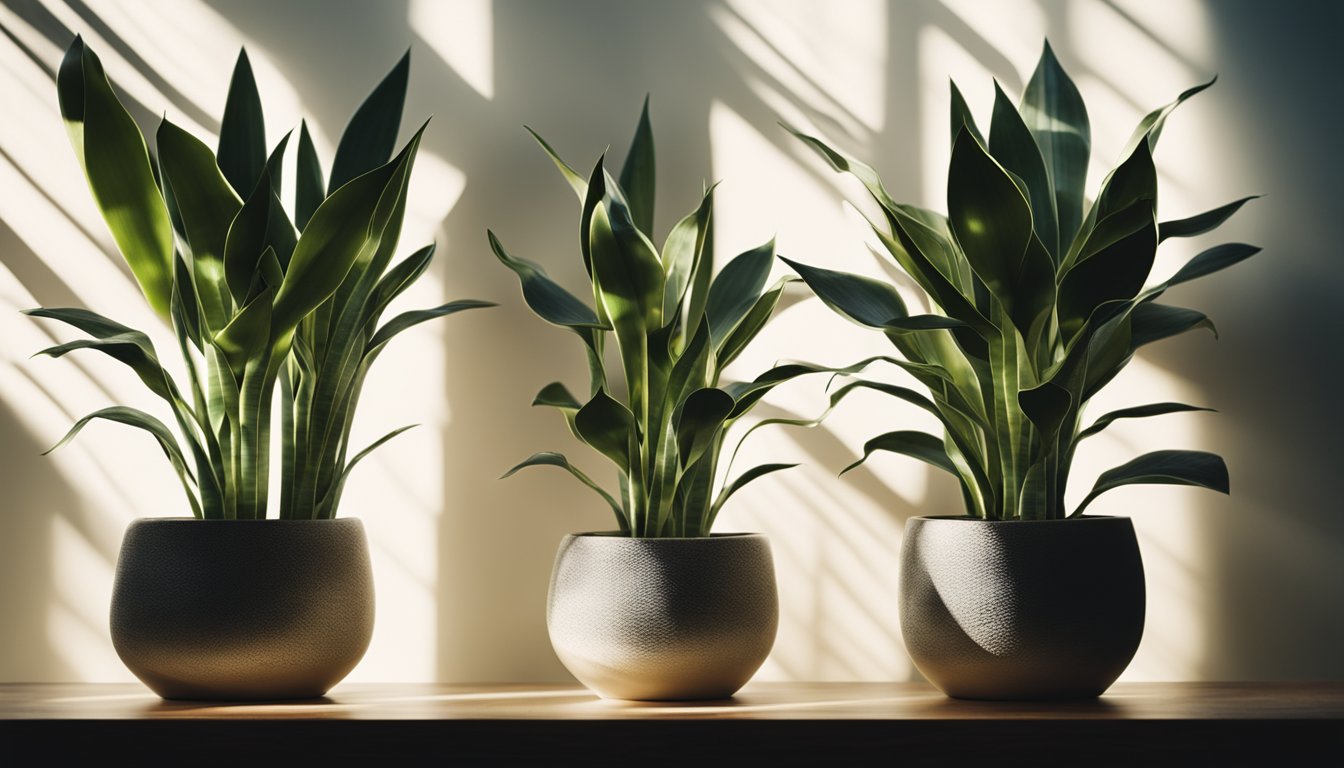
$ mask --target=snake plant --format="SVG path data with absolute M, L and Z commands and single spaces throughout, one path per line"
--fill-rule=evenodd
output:
M 560 381 L 544 386 L 532 403 L 560 410 L 574 436 L 617 465 L 620 493 L 610 494 L 558 452 L 534 454 L 505 474 L 506 478 L 524 467 L 545 465 L 563 468 L 602 497 L 612 509 L 622 534 L 637 537 L 704 537 L 727 499 L 751 481 L 793 464 L 764 464 L 748 470 L 714 490 L 726 432 L 775 385 L 821 368 L 799 363 L 778 365 L 749 382 L 723 383 L 721 373 L 763 329 L 779 302 L 789 277 L 766 286 L 776 251 L 773 240 L 738 255 L 713 276 L 713 187 L 706 189 L 697 208 L 672 227 L 659 250 L 652 239 L 656 166 L 647 100 L 619 180 L 609 175 L 603 155 L 586 179 L 574 170 L 535 132 L 531 133 L 576 193 L 580 204 L 579 247 L 592 289 L 592 308 L 550 279 L 540 265 L 510 255 L 492 231 L 487 234 L 495 256 L 518 276 L 525 302 L 541 319 L 574 332 L 583 342 L 588 359 L 589 389 L 582 402 Z M 620 362 L 610 366 L 603 350 L 613 337 Z
M 812 137 L 792 131 L 837 171 L 857 176 L 880 207 L 886 226 L 869 222 L 888 255 L 926 294 L 933 313 L 911 315 L 893 285 L 865 277 L 789 262 L 822 301 L 845 318 L 884 333 L 902 356 L 892 359 L 928 389 L 929 397 L 906 387 L 861 381 L 848 388 L 874 388 L 924 408 L 942 422 L 944 436 L 897 430 L 869 440 L 856 467 L 878 450 L 900 453 L 952 473 L 959 480 L 968 516 L 992 519 L 1055 519 L 1080 515 L 1100 493 L 1128 484 L 1178 484 L 1228 492 L 1227 468 L 1220 457 L 1201 451 L 1165 450 L 1148 453 L 1103 473 L 1080 504 L 1067 513 L 1064 494 L 1078 444 L 1118 420 L 1208 409 L 1170 402 L 1138 405 L 1102 415 L 1083 428 L 1084 405 L 1146 345 L 1197 328 L 1215 329 L 1205 313 L 1157 301 L 1172 288 L 1241 262 L 1260 249 L 1240 243 L 1218 245 L 1200 253 L 1165 282 L 1148 284 L 1159 244 L 1167 238 L 1200 235 L 1218 227 L 1251 198 L 1244 198 L 1189 218 L 1161 222 L 1156 218 L 1158 183 L 1152 154 L 1167 118 L 1177 106 L 1213 83 L 1196 86 L 1143 118 L 1092 201 L 1083 192 L 1090 152 L 1089 119 L 1081 96 L 1047 44 L 1017 108 L 997 85 L 989 132 L 982 136 L 954 83 L 952 87 L 952 148 L 947 191 L 948 216 L 894 201 L 872 168 Z
M 327 189 L 305 125 L 298 138 L 296 229 L 280 202 L 282 166 L 288 135 L 267 154 L 261 105 L 246 52 L 240 53 L 227 96 L 217 152 L 165 118 L 156 132 L 157 158 L 150 155 L 141 132 L 114 93 L 97 56 L 77 37 L 61 62 L 56 84 L 62 116 L 98 207 L 151 308 L 172 326 L 189 381 L 184 391 L 164 367 L 148 335 L 82 308 L 42 308 L 27 314 L 62 321 L 89 335 L 39 352 L 55 358 L 78 349 L 95 349 L 125 364 L 170 408 L 180 438 L 152 414 L 124 406 L 105 407 L 78 420 L 56 447 L 66 444 L 93 420 L 109 420 L 144 430 L 155 438 L 179 477 L 196 518 L 257 519 L 267 516 L 273 399 L 278 381 L 282 394 L 281 518 L 334 517 L 346 476 L 358 461 L 400 429 L 346 460 L 349 431 L 364 374 L 389 339 L 412 324 L 484 303 L 467 301 L 401 315 L 378 327 L 379 318 L 389 302 L 423 273 L 434 250 L 431 245 L 387 271 L 402 224 L 407 186 L 423 128 L 393 157 L 409 62 L 404 59 L 362 105 L 344 132 Z

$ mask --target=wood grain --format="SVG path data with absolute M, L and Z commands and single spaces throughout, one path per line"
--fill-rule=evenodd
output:
M 991 757 L 999 765 L 1084 761 L 1088 764 L 1187 764 L 1219 758 L 1225 764 L 1247 764 L 1260 760 L 1344 760 L 1344 683 L 1138 683 L 1117 685 L 1105 696 L 1093 701 L 1004 703 L 953 700 L 920 683 L 760 683 L 725 702 L 647 703 L 600 700 L 579 687 L 546 685 L 344 685 L 322 700 L 282 703 L 165 702 L 138 685 L 6 684 L 0 688 L 0 759 L 38 748 L 49 757 L 103 760 L 112 757 L 226 760 L 231 754 L 354 759 L 433 759 L 439 764 L 525 764 L 561 756 L 591 764 L 657 765 L 690 761 L 708 763 L 768 760 L 785 765 L 896 759 L 911 766 Z

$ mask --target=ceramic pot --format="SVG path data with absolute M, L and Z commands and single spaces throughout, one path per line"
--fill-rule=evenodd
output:
M 584 533 L 564 537 L 554 565 L 548 600 L 548 628 L 552 644 L 563 665 L 582 683 L 605 698 L 647 700 L 728 699 L 752 677 L 772 649 L 778 623 L 778 598 L 769 540 L 762 534 L 716 534 L 706 538 L 630 538 L 611 533 Z
M 944 693 L 957 698 L 1012 700 L 1098 697 L 1115 681 L 1134 656 L 1142 634 L 1145 611 L 1145 588 L 1143 568 L 1133 527 L 1129 518 L 1084 516 L 1076 519 L 1037 521 L 988 521 L 966 517 L 919 517 L 908 520 L 902 546 L 900 593 L 901 625 L 907 650 L 919 671 Z
M 255 520 L 139 519 L 127 527 L 118 561 L 111 610 L 111 634 L 116 651 L 128 668 L 154 692 L 167 699 L 262 700 L 320 697 L 346 676 L 362 658 L 371 638 L 374 616 L 374 593 L 366 536 L 360 520 L 348 518 L 329 520 Z

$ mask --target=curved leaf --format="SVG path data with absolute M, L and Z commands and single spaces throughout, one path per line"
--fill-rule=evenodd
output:
M 1169 287 L 1208 275 L 1236 264 L 1260 252 L 1262 248 L 1241 243 L 1229 243 L 1212 247 L 1202 252 L 1193 258 L 1168 280 L 1165 287 Z
M 716 347 L 720 347 L 732 331 L 751 310 L 761 295 L 770 271 L 775 254 L 775 242 L 773 238 L 767 243 L 742 253 L 730 260 L 717 275 L 711 284 L 705 309 L 710 325 L 710 331 Z
M 466 299 L 446 303 L 431 309 L 409 311 L 398 315 L 378 329 L 368 343 L 365 354 L 366 360 L 379 352 L 394 336 L 411 327 L 429 320 L 450 315 L 465 310 L 498 306 L 494 302 Z
M 754 480 L 777 471 L 793 468 L 800 465 L 795 463 L 774 463 L 770 464 L 759 465 L 748 470 L 724 487 L 717 496 L 711 508 L 711 518 L 715 517 L 729 498 L 742 488 Z
M 904 318 L 908 315 L 905 305 L 895 288 L 890 285 L 868 277 L 804 265 L 781 256 L 779 258 L 796 271 L 803 280 L 824 303 L 843 316 L 859 324 L 882 329 L 893 321 Z
M 918 459 L 959 477 L 956 466 L 948 456 L 941 439 L 923 432 L 913 431 L 895 431 L 878 436 L 865 443 L 863 457 L 843 469 L 839 475 L 843 475 L 861 465 L 874 453 L 878 451 L 894 452 Z
M 691 285 L 692 278 L 702 266 L 702 261 L 711 218 L 714 186 L 711 186 L 705 193 L 697 210 L 683 218 L 669 233 L 662 250 L 661 255 L 666 277 L 663 299 L 663 317 L 672 319 Z M 688 322 L 695 323 L 694 318 L 688 318 Z
M 1092 490 L 1069 517 L 1078 517 L 1096 497 L 1109 490 L 1126 485 L 1142 484 L 1186 485 L 1206 488 L 1226 494 L 1230 492 L 1227 467 L 1221 457 L 1208 452 L 1183 450 L 1162 450 L 1146 454 L 1101 474 Z
M 948 177 L 949 224 L 971 267 L 995 296 L 1008 307 L 1013 306 L 1016 288 L 1032 233 L 1032 210 L 1023 192 L 1003 168 L 968 133 L 962 133 L 954 146 Z
M 320 519 L 329 519 L 335 516 L 335 510 L 339 508 L 339 503 L 345 484 L 354 468 L 366 457 L 375 450 L 394 438 L 418 425 L 412 424 L 395 429 L 379 438 L 351 458 L 341 471 L 326 497 L 317 506 L 316 517 Z
M 142 134 L 112 90 L 98 58 L 77 35 L 62 60 L 57 77 L 60 110 L 75 153 L 83 169 L 97 205 L 124 259 L 128 264 L 151 308 L 163 318 L 169 318 L 172 288 L 173 231 L 167 208 L 159 191 Z
M 585 485 L 601 496 L 609 505 L 616 516 L 622 533 L 629 535 L 629 523 L 625 513 L 615 499 L 581 471 L 572 465 L 564 455 L 557 452 L 539 452 L 521 462 L 502 475 L 501 479 L 509 477 L 524 468 L 534 466 L 554 466 L 563 468 Z
M 403 109 L 409 73 L 410 50 L 408 49 L 394 67 L 365 99 L 344 129 L 333 163 L 327 194 L 331 195 L 349 181 L 387 163 L 394 150 Z
M 1173 402 L 1163 402 L 1121 409 L 1107 413 L 1100 417 L 1089 427 L 1079 432 L 1077 439 L 1080 440 L 1099 433 L 1117 420 L 1135 418 L 1143 418 L 1181 412 L 1214 412 L 1214 409 Z
M 1251 195 L 1203 213 L 1183 219 L 1163 222 L 1159 225 L 1160 239 L 1165 240 L 1171 237 L 1191 237 L 1207 233 L 1220 226 L 1239 210 L 1244 204 L 1261 196 Z
M 688 467 L 696 462 L 719 437 L 724 423 L 735 406 L 734 398 L 725 391 L 715 388 L 702 388 L 691 393 L 683 402 L 676 430 L 678 447 L 682 465 Z
M 979 141 L 983 144 L 985 140 L 976 125 L 971 112 L 961 92 L 953 80 L 949 80 L 950 90 L 951 118 L 951 140 L 954 145 L 963 127 L 968 131 Z
M 779 303 L 786 285 L 797 278 L 787 277 L 781 278 L 774 286 L 759 297 L 747 313 L 722 343 L 716 354 L 717 369 L 721 370 L 735 360 L 766 325 Z
M 995 96 L 988 147 L 994 158 L 1007 170 L 1022 180 L 1027 189 L 1035 234 L 1044 245 L 1054 263 L 1059 263 L 1061 256 L 1056 209 L 1057 203 L 1047 169 L 1040 150 L 1030 130 L 1001 88 L 995 80 Z
M 1190 309 L 1148 302 L 1139 304 L 1130 315 L 1132 340 L 1130 348 L 1135 349 L 1150 343 L 1183 333 L 1196 328 L 1206 328 L 1217 337 L 1217 330 L 1210 319 L 1204 313 Z
M 580 439 L 615 463 L 623 471 L 629 471 L 634 458 L 630 453 L 630 436 L 635 428 L 635 418 L 626 406 L 612 398 L 602 388 L 574 415 L 574 427 Z
M 487 231 L 491 247 L 498 259 L 518 275 L 526 304 L 542 319 L 555 325 L 572 328 L 604 328 L 594 311 L 550 279 L 542 267 L 529 261 L 509 255 L 494 233 Z
M 575 192 L 581 205 L 587 196 L 587 183 L 583 177 L 573 170 L 538 133 L 528 126 L 523 127 L 540 146 Z
M 304 230 L 315 211 L 325 198 L 323 175 L 317 154 L 305 121 L 301 121 L 296 166 L 295 224 L 300 231 Z

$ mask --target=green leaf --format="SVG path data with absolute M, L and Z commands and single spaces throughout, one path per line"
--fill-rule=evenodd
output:
M 336 291 L 353 265 L 377 251 L 387 225 L 404 190 L 423 131 L 423 125 L 395 159 L 343 185 L 323 201 L 307 224 L 296 246 L 281 289 L 275 297 L 274 324 L 278 335 L 293 329 L 299 321 Z
M 1059 286 L 1058 309 L 1060 328 L 1066 337 L 1073 337 L 1097 308 L 1111 301 L 1130 299 L 1138 295 L 1147 280 L 1156 255 L 1157 241 L 1156 221 L 1149 214 L 1146 224 L 1139 230 L 1108 246 L 1086 260 L 1075 264 L 1063 277 Z
M 604 328 L 594 311 L 550 279 L 541 266 L 526 260 L 509 255 L 493 232 L 487 231 L 491 247 L 498 259 L 518 276 L 526 304 L 542 319 L 555 325 L 572 328 Z
M 643 422 L 649 417 L 648 332 L 660 327 L 664 276 L 657 256 L 638 232 L 632 232 L 631 224 L 623 206 L 610 198 L 594 210 L 590 235 L 593 277 L 599 301 L 611 323 L 618 344 L 632 409 Z M 608 219 L 608 208 L 615 215 Z
M 241 306 L 247 301 L 249 290 L 266 246 L 271 204 L 273 196 L 268 174 L 263 171 L 243 205 L 228 227 L 223 252 L 224 272 L 228 288 L 235 304 Z
M 882 326 L 884 331 L 892 333 L 904 333 L 934 330 L 942 330 L 968 327 L 968 324 L 960 320 L 941 315 L 925 314 L 890 320 Z
M 1240 243 L 1230 243 L 1215 246 L 1200 253 L 1192 259 L 1167 281 L 1166 287 L 1190 281 L 1224 269 L 1248 258 L 1260 252 L 1262 248 Z
M 195 518 L 203 517 L 194 487 L 194 479 L 173 433 L 158 419 L 140 410 L 122 406 L 113 406 L 96 411 L 78 420 L 58 443 L 42 454 L 49 454 L 73 440 L 86 425 L 97 418 L 138 428 L 153 436 L 178 475 L 192 508 Z
M 1165 121 L 1175 109 L 1188 99 L 1213 85 L 1217 79 L 1216 75 L 1210 81 L 1190 88 L 1183 92 L 1172 102 L 1146 115 L 1135 129 L 1121 155 L 1126 156 L 1142 143 L 1146 143 L 1151 151 L 1155 146 L 1163 129 Z
M 1200 451 L 1178 450 L 1162 450 L 1146 454 L 1101 474 L 1092 490 L 1069 517 L 1079 517 L 1088 505 L 1100 494 L 1120 486 L 1138 484 L 1183 485 L 1201 487 L 1227 494 L 1229 490 L 1228 472 L 1224 462 L 1218 455 Z
M 378 448 L 394 438 L 418 425 L 412 424 L 395 429 L 384 435 L 356 454 L 344 467 L 329 491 L 329 495 L 318 504 L 316 517 L 320 519 L 329 519 L 335 516 L 345 484 L 354 468 L 365 458 Z
M 1035 234 L 1057 265 L 1061 257 L 1056 209 L 1057 203 L 1044 160 L 1031 131 L 996 81 L 995 86 L 995 98 L 988 146 L 991 154 L 1005 169 L 1022 180 L 1027 189 Z
M 1161 241 L 1172 237 L 1191 237 L 1204 234 L 1222 225 L 1246 203 L 1261 196 L 1252 195 L 1188 218 L 1160 223 L 1159 228 Z
M 691 393 L 683 402 L 676 430 L 679 454 L 683 466 L 688 467 L 696 462 L 712 444 L 720 438 L 722 427 L 735 406 L 735 399 L 723 390 L 715 388 L 702 388 Z
M 1132 337 L 1131 348 L 1133 349 L 1198 328 L 1206 328 L 1217 337 L 1217 331 L 1211 320 L 1202 312 L 1186 308 L 1147 302 L 1136 306 L 1130 315 Z
M 820 299 L 836 312 L 856 323 L 876 328 L 883 328 L 893 321 L 907 317 L 907 310 L 896 289 L 889 284 L 867 277 L 805 265 L 780 256 L 780 259 L 794 269 Z
M 781 278 L 774 286 L 759 297 L 744 317 L 724 340 L 716 353 L 717 368 L 721 370 L 738 357 L 766 325 L 779 303 L 786 285 L 797 279 L 785 276 Z
M 319 160 L 305 121 L 301 122 L 296 164 L 297 172 L 295 207 L 295 224 L 300 231 L 304 230 L 315 211 L 325 198 L 323 176 Z
M 792 468 L 800 465 L 795 463 L 774 463 L 770 464 L 759 465 L 748 470 L 724 487 L 717 496 L 712 506 L 711 517 L 715 517 L 729 498 L 748 484 L 757 479 L 771 473 Z
M 713 280 L 709 292 L 705 311 L 709 321 L 711 335 L 716 347 L 721 347 L 728 336 L 748 314 L 761 296 L 775 256 L 775 242 L 773 238 L 767 243 L 738 255 L 727 264 Z
M 1116 410 L 1105 414 L 1097 419 L 1090 427 L 1081 431 L 1077 436 L 1078 440 L 1097 434 L 1117 420 L 1135 418 L 1143 418 L 1182 412 L 1213 412 L 1214 409 L 1172 402 L 1162 402 Z
M 267 155 L 263 111 L 252 69 L 245 49 L 240 49 L 231 80 L 221 123 L 217 156 L 220 170 L 238 196 L 245 197 L 253 190 L 266 162 Z
M 1039 429 L 1041 442 L 1046 445 L 1053 444 L 1067 416 L 1074 405 L 1072 395 L 1067 389 L 1052 382 L 1046 382 L 1036 387 L 1020 390 L 1018 394 L 1018 402 L 1023 414 Z
M 954 146 L 948 179 L 949 224 L 971 267 L 995 296 L 1008 308 L 1014 306 L 1015 294 L 1032 234 L 1032 211 L 1024 194 L 1004 169 L 968 134 L 963 133 Z
M 523 126 L 541 147 L 575 192 L 581 205 L 585 200 L 587 193 L 587 184 L 584 178 L 565 162 L 543 138 L 528 126 Z
M 272 309 L 273 290 L 266 288 L 236 314 L 226 327 L 214 336 L 214 343 L 224 355 L 235 378 L 241 380 L 247 363 L 268 352 L 271 346 L 274 328 Z
M 611 460 L 623 471 L 629 471 L 633 460 L 637 459 L 630 454 L 630 436 L 634 429 L 634 417 L 628 408 L 608 395 L 604 389 L 599 389 L 596 395 L 575 414 L 574 427 L 580 439 Z
M 984 140 L 976 125 L 971 112 L 961 92 L 953 80 L 949 80 L 951 109 L 951 140 L 954 145 L 957 140 L 958 136 L 964 127 L 978 141 L 983 144 Z
M 214 332 L 223 328 L 232 316 L 233 301 L 226 278 L 224 258 L 229 227 L 242 206 L 242 202 L 220 172 L 213 153 L 204 143 L 165 119 L 160 124 L 157 134 L 159 157 L 166 184 L 171 190 L 182 218 L 191 254 L 190 262 L 195 285 L 208 327 Z
M 616 516 L 622 533 L 629 535 L 629 522 L 624 511 L 614 498 L 593 481 L 585 474 L 572 465 L 564 455 L 557 452 L 539 452 L 515 466 L 503 475 L 501 479 L 509 477 L 524 468 L 534 466 L 554 466 L 563 468 L 585 485 L 601 496 L 609 505 Z
M 454 301 L 429 309 L 408 311 L 398 315 L 378 329 L 367 344 L 366 359 L 378 353 L 396 335 L 409 328 L 429 320 L 454 314 L 461 311 L 478 308 L 485 308 L 497 306 L 494 302 L 467 299 Z
M 649 235 L 653 233 L 656 177 L 655 148 L 649 117 L 649 99 L 646 95 L 637 129 L 619 177 L 620 186 L 626 193 L 632 221 L 636 228 Z
M 97 205 L 117 245 L 152 309 L 164 318 L 169 318 L 172 289 L 173 230 L 165 203 L 159 192 L 143 136 L 112 90 L 98 57 L 77 36 L 62 59 L 57 78 L 60 110 L 77 157 L 85 173 Z
M 1082 222 L 1082 209 L 1090 150 L 1090 125 L 1085 105 L 1076 87 L 1059 63 L 1047 40 L 1037 66 L 1023 94 L 1020 110 L 1024 122 L 1030 130 L 1040 150 L 1055 196 L 1059 236 L 1059 252 L 1071 243 Z
M 702 266 L 702 260 L 711 217 L 714 187 L 710 187 L 705 193 L 697 210 L 683 218 L 670 232 L 664 244 L 661 255 L 666 277 L 663 299 L 663 318 L 672 318 L 681 304 L 691 283 L 692 277 Z
M 885 451 L 898 453 L 920 460 L 958 476 L 957 468 L 947 454 L 941 439 L 929 434 L 916 431 L 895 431 L 878 436 L 866 442 L 864 448 L 864 456 L 841 471 L 841 476 L 861 465 L 876 451 Z
M 409 48 L 398 62 L 362 103 L 346 126 L 339 143 L 333 164 L 327 194 L 331 195 L 349 181 L 387 163 L 394 150 L 403 110 L 409 73 L 410 53 Z

